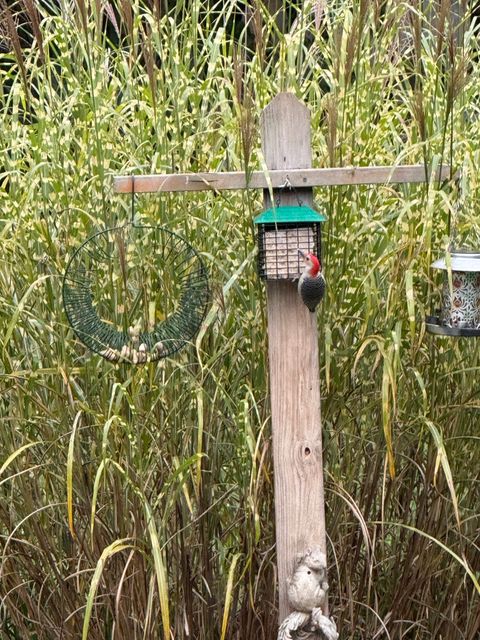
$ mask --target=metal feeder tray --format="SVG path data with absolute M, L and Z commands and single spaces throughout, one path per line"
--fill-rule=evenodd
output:
M 92 351 L 111 361 L 138 364 L 157 361 L 175 353 L 195 336 L 205 315 L 209 299 L 208 274 L 197 252 L 180 236 L 162 227 L 127 225 L 98 232 L 88 239 L 75 251 L 67 267 L 63 281 L 63 303 L 68 320 L 78 338 Z
M 439 316 L 426 316 L 425 321 L 425 326 L 427 331 L 432 334 L 455 337 L 480 337 L 480 329 L 472 328 L 450 327 L 441 323 Z

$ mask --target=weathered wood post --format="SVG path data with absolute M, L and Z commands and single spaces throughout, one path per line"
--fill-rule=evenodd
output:
M 285 281 L 268 281 L 267 286 L 267 303 L 271 412 L 275 486 L 276 542 L 279 586 L 279 616 L 280 622 L 290 611 L 287 596 L 287 578 L 292 574 L 296 553 L 303 553 L 308 546 L 318 546 L 326 553 L 319 373 L 318 340 L 316 314 L 310 313 L 299 297 L 296 283 Z M 280 93 L 262 112 L 262 149 L 268 169 L 306 169 L 311 167 L 310 111 L 292 93 Z M 313 204 L 312 188 L 297 188 L 294 192 L 287 189 L 275 191 L 278 205 L 298 204 L 298 197 L 307 207 Z M 265 208 L 271 206 L 269 190 L 264 190 Z

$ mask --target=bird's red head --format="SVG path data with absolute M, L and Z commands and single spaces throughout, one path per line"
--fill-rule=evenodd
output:
M 316 276 L 321 269 L 321 265 L 319 260 L 314 254 L 310 253 L 307 253 L 305 259 L 307 263 L 310 267 L 309 271 L 311 276 Z
M 322 270 L 322 266 L 320 260 L 314 254 L 310 253 L 305 254 L 302 250 L 299 249 L 298 252 L 303 259 L 305 263 L 306 267 L 305 268 L 305 272 L 309 274 L 309 276 L 314 277 Z

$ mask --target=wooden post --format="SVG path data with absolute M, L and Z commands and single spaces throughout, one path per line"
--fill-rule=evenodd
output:
M 316 314 L 310 313 L 299 297 L 296 283 L 285 281 L 268 281 L 267 286 L 267 300 L 270 388 L 275 486 L 276 543 L 279 587 L 279 622 L 290 613 L 287 596 L 287 578 L 292 575 L 296 553 L 304 553 L 308 546 L 319 546 L 326 553 L 319 375 L 318 340 Z M 276 96 L 262 113 L 262 149 L 268 169 L 311 168 L 310 114 L 306 106 L 291 93 L 283 93 Z M 298 204 L 298 199 L 309 207 L 312 203 L 312 190 L 302 188 L 295 191 L 286 189 L 274 192 L 280 204 Z M 265 207 L 271 206 L 269 191 L 264 190 Z

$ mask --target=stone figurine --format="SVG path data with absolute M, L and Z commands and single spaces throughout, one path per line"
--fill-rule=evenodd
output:
M 294 572 L 287 582 L 287 591 L 289 603 L 293 611 L 281 624 L 278 635 L 278 640 L 298 640 L 310 638 L 317 638 L 321 640 L 338 640 L 338 636 L 335 623 L 323 613 L 328 589 L 328 584 L 326 578 L 326 557 L 319 547 L 308 548 L 304 553 L 297 556 Z

